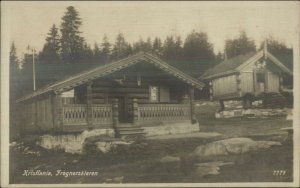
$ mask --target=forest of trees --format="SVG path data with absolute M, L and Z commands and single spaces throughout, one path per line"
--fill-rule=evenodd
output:
M 156 37 L 154 39 L 148 38 L 145 41 L 142 37 L 138 41 L 131 43 L 127 42 L 123 34 L 119 33 L 116 37 L 114 43 L 111 43 L 105 35 L 101 43 L 95 42 L 92 48 L 84 39 L 80 30 L 82 23 L 79 13 L 73 6 L 69 6 L 61 20 L 61 24 L 59 28 L 53 24 L 48 33 L 42 50 L 37 55 L 37 63 L 45 63 L 49 64 L 60 63 L 96 63 L 103 64 L 118 59 L 123 58 L 141 51 L 153 53 L 168 62 L 177 66 L 182 66 L 187 68 L 198 63 L 208 63 L 215 64 L 225 59 L 223 58 L 230 58 L 238 55 L 257 50 L 254 41 L 247 36 L 246 32 L 241 31 L 239 37 L 234 39 L 229 39 L 225 41 L 224 52 L 214 53 L 213 44 L 209 42 L 207 33 L 201 32 L 191 31 L 184 41 L 180 36 L 175 36 L 171 35 L 163 39 Z M 283 43 L 279 43 L 271 37 L 268 40 L 268 47 L 276 53 L 289 52 L 289 50 Z M 28 57 L 30 53 L 25 53 L 20 61 L 16 56 L 16 49 L 14 43 L 12 43 L 12 57 L 11 62 L 24 64 L 32 62 L 32 58 Z
M 225 59 L 261 49 L 263 44 L 257 47 L 252 39 L 247 36 L 246 32 L 242 31 L 237 38 L 225 40 L 224 52 L 214 53 L 214 47 L 208 38 L 208 34 L 204 32 L 191 31 L 184 40 L 179 36 L 170 35 L 163 39 L 158 37 L 145 39 L 141 38 L 137 42 L 130 43 L 126 40 L 123 34 L 119 33 L 112 44 L 105 34 L 101 42 L 95 42 L 91 47 L 82 36 L 80 29 L 82 22 L 78 11 L 73 6 L 69 6 L 61 19 L 61 23 L 59 27 L 54 24 L 51 27 L 45 39 L 45 43 L 41 51 L 36 53 L 35 60 L 39 65 L 46 64 L 104 64 L 119 59 L 123 58 L 141 51 L 154 54 L 169 63 L 194 76 L 198 76 L 206 70 L 214 66 Z M 24 54 L 24 57 L 17 57 L 15 44 L 12 41 L 10 53 L 11 75 L 21 74 L 27 70 L 32 68 L 33 55 L 28 46 L 28 52 Z M 270 36 L 267 41 L 269 51 L 275 54 L 286 56 L 288 59 L 292 54 L 292 49 L 288 48 L 285 44 L 277 41 Z M 15 85 L 18 82 L 26 82 L 25 77 L 20 80 L 13 79 Z M 292 69 L 292 65 L 290 62 L 287 66 Z

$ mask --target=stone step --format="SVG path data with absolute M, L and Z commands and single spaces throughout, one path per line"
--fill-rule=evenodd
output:
M 126 128 L 135 127 L 139 127 L 139 126 L 131 124 L 118 124 L 117 127 L 120 128 Z
M 144 133 L 144 129 L 139 126 L 135 125 L 134 125 L 131 123 L 122 123 L 118 124 L 116 128 L 117 128 L 118 134 L 121 136 L 119 137 L 134 136 L 145 136 L 143 135 L 147 133 Z
M 147 133 L 143 132 L 143 130 L 127 130 L 125 131 L 119 131 L 119 133 L 121 136 L 126 135 L 143 135 Z
M 128 128 L 130 127 L 120 128 L 119 127 L 117 128 L 119 132 L 122 131 L 142 131 L 144 130 L 140 127 L 134 127 Z

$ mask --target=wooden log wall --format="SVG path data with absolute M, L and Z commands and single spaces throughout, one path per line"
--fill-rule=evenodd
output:
M 229 76 L 218 78 L 212 80 L 213 84 L 213 95 L 214 99 L 215 97 L 217 98 L 222 96 L 226 96 L 230 94 L 238 94 L 237 91 L 237 82 L 236 75 L 229 75 Z
M 133 99 L 138 99 L 139 102 L 148 102 L 149 100 L 149 86 L 145 83 L 139 86 L 137 85 L 137 81 L 131 80 L 127 80 L 122 83 L 124 84 L 119 84 L 115 81 L 114 81 L 110 79 L 106 80 L 95 80 L 92 86 L 92 100 L 93 104 L 99 104 L 112 103 L 112 98 L 125 97 L 126 97 L 128 101 L 132 100 Z
M 22 104 L 20 104 L 20 121 L 19 119 L 20 126 L 23 131 L 45 131 L 52 130 L 53 128 L 52 100 L 50 96 L 43 96 L 43 97 L 33 100 L 27 102 Z
M 122 87 L 116 88 L 112 87 L 94 86 L 92 89 L 92 103 L 95 104 L 100 104 L 111 103 L 112 98 L 124 97 L 124 96 L 128 97 L 129 100 L 134 98 L 139 100 L 141 102 L 148 102 L 149 100 L 149 89 L 148 87 L 138 88 L 131 87 L 129 88 Z
M 250 93 L 254 92 L 254 79 L 253 75 L 254 76 L 252 71 L 244 71 L 246 72 L 241 72 L 241 89 L 243 94 L 246 93 Z
M 283 84 L 280 84 L 282 81 L 279 76 L 280 75 L 275 74 L 271 72 L 269 72 L 267 73 L 268 87 L 268 92 L 279 92 L 280 86 L 281 85 Z

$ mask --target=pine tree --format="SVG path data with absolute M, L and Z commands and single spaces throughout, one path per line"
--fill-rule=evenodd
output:
M 287 46 L 284 42 L 277 40 L 274 37 L 270 36 L 266 39 L 267 49 L 270 53 L 271 53 L 277 58 L 286 66 L 292 70 L 293 68 L 293 49 L 288 47 Z M 258 49 L 263 49 L 265 41 L 264 41 L 260 44 L 260 48 Z
M 77 55 L 79 55 L 79 59 L 80 61 L 78 62 L 87 63 L 92 63 L 93 61 L 93 51 L 90 46 L 91 45 L 89 45 L 86 43 L 84 43 L 83 47 L 82 52 L 81 52 Z
M 9 66 L 10 75 L 9 73 L 10 78 L 9 79 L 10 99 L 11 105 L 14 100 L 15 100 L 18 95 L 17 93 L 18 91 L 20 82 L 19 77 L 19 62 L 16 53 L 16 48 L 14 43 L 13 41 L 10 47 Z
M 159 57 L 163 56 L 162 55 L 162 43 L 160 38 L 156 37 L 153 42 L 152 49 L 152 53 L 158 56 Z
M 138 42 L 133 43 L 132 49 L 133 47 L 133 53 L 142 52 L 151 52 L 152 50 L 152 45 L 150 37 L 149 39 L 148 37 L 146 43 L 141 37 Z
M 103 40 L 101 46 L 101 53 L 103 60 L 103 62 L 108 62 L 111 54 L 111 44 L 110 44 L 106 35 L 104 35 Z
M 117 36 L 115 43 L 112 50 L 112 58 L 115 59 L 120 59 L 126 57 L 130 54 L 132 53 L 132 48 L 130 44 L 126 42 L 126 41 L 122 33 L 119 33 Z
M 198 32 L 192 31 L 187 37 L 184 43 L 183 51 L 184 51 L 185 60 L 192 63 L 207 62 L 211 62 L 215 60 L 215 55 L 213 49 L 213 44 L 209 43 L 207 34 L 203 32 Z
M 167 36 L 164 42 L 163 49 L 163 58 L 167 61 L 174 64 L 174 65 L 178 63 L 182 58 L 181 53 L 182 55 L 182 42 L 180 37 L 179 36 L 175 37 L 173 36 Z
M 167 36 L 164 42 L 163 47 L 163 59 L 165 59 L 167 61 L 172 61 L 174 56 L 175 41 L 174 40 L 173 36 Z
M 101 51 L 97 43 L 94 44 L 93 57 L 93 62 L 97 63 L 102 62 L 102 56 Z
M 231 58 L 239 55 L 248 53 L 249 52 L 256 51 L 256 47 L 254 41 L 248 38 L 245 31 L 241 31 L 239 37 L 235 39 L 229 39 L 225 41 L 225 49 L 227 56 L 227 58 Z
M 62 16 L 61 31 L 61 46 L 62 54 L 61 52 L 62 59 L 63 61 L 68 63 L 72 62 L 78 62 L 82 61 L 82 55 L 84 52 L 84 38 L 80 36 L 81 32 L 79 31 L 79 27 L 80 27 L 82 23 L 78 12 L 73 6 L 69 6 L 68 8 L 67 6 L 67 11 L 63 17 Z
M 17 65 L 18 63 L 18 59 L 16 53 L 16 48 L 14 42 L 12 42 L 10 49 L 10 54 L 9 58 L 10 64 L 12 64 Z
M 41 53 L 39 55 L 39 62 L 46 63 L 59 63 L 60 61 L 60 37 L 58 33 L 58 28 L 57 28 L 54 23 L 53 25 L 50 29 L 50 30 L 46 39 L 46 42 Z
M 174 55 L 175 61 L 176 61 L 178 62 L 182 60 L 184 58 L 182 57 L 183 55 L 182 41 L 180 36 L 177 36 L 175 40 L 175 50 L 174 48 L 175 52 L 175 57 Z
M 150 37 L 148 37 L 146 42 L 144 43 L 143 50 L 145 52 L 151 52 L 152 48 L 152 42 Z

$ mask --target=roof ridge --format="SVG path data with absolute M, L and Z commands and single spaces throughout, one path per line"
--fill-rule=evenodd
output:
M 148 55 L 153 58 L 154 58 L 160 62 L 163 62 L 165 66 L 166 64 L 168 67 L 169 68 L 176 71 L 181 74 L 184 74 L 185 77 L 187 77 L 192 80 L 196 82 L 199 82 L 199 80 L 185 73 L 179 69 L 177 69 L 177 68 L 166 63 L 157 57 L 151 54 L 147 53 L 145 54 Z M 203 85 L 202 86 L 203 88 Z
M 198 88 L 202 88 L 204 84 L 202 84 L 198 79 L 194 78 L 180 70 L 170 65 L 156 56 L 146 52 L 140 52 L 135 54 L 117 61 L 111 63 L 106 65 L 97 67 L 90 70 L 84 71 L 80 73 L 52 84 L 47 87 L 39 89 L 31 94 L 25 96 L 17 100 L 17 102 L 23 101 L 35 96 L 52 91 L 56 93 L 62 92 L 67 89 L 72 88 L 102 76 L 106 75 L 124 68 L 133 64 L 137 63 L 138 60 L 145 60 L 145 58 L 159 65 L 157 66 L 162 69 L 181 80 L 185 82 Z M 176 73 L 171 74 L 175 71 Z
M 205 79 L 216 76 L 222 73 L 232 73 L 238 70 L 237 69 L 237 68 L 250 59 L 258 54 L 260 52 L 249 51 L 251 52 L 243 53 L 245 54 L 240 54 L 237 56 L 233 57 L 218 64 L 204 72 L 204 74 L 198 78 L 202 79 Z M 226 70 L 222 70 L 216 71 L 216 70 L 221 68 Z M 241 62 L 235 62 L 240 59 L 241 59 Z M 228 67 L 225 66 L 227 65 Z

